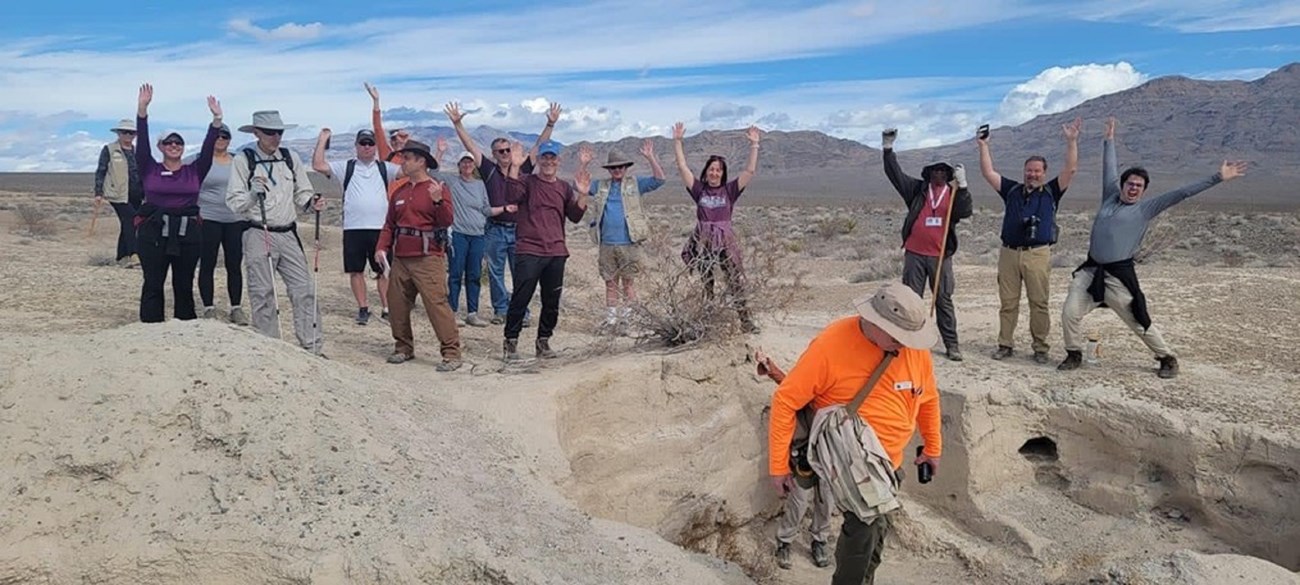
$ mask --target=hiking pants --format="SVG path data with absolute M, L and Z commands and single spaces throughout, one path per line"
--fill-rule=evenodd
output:
M 292 308 L 294 332 L 300 347 L 317 354 L 321 352 L 323 339 L 319 324 L 320 315 L 311 273 L 296 232 L 267 232 L 257 228 L 249 228 L 243 232 L 243 248 L 252 326 L 268 337 L 280 339 L 279 311 L 286 299 L 276 297 L 273 274 L 278 273 L 284 282 Z M 268 262 L 268 238 L 270 258 Z
M 110 203 L 119 220 L 120 229 L 116 252 L 116 259 L 120 260 L 137 253 L 137 235 L 133 220 L 137 209 L 131 204 L 124 202 L 112 202 Z
M 527 309 L 539 284 L 541 288 L 541 311 L 538 323 L 538 339 L 547 339 L 551 337 L 558 322 L 559 307 L 563 286 L 564 271 L 567 257 L 545 257 L 520 254 L 516 256 L 515 267 L 516 271 L 512 273 L 514 284 L 514 290 L 511 296 L 504 333 L 505 339 L 518 339 Z
M 485 245 L 485 236 L 464 234 L 459 232 L 452 232 L 452 245 L 450 253 L 450 268 L 448 277 L 449 303 L 454 314 L 458 310 L 460 292 L 463 286 L 465 293 L 467 314 L 474 314 L 478 312 L 481 287 L 482 264 Z
M 886 537 L 890 531 L 893 512 L 878 517 L 870 524 L 864 524 L 854 513 L 845 511 L 843 515 L 842 530 L 836 546 L 835 555 L 836 569 L 831 581 L 832 585 L 874 585 L 874 575 L 881 562 Z
M 829 481 L 818 481 L 814 487 L 806 489 L 797 486 L 786 495 L 783 511 L 777 527 L 777 541 L 784 543 L 792 543 L 797 536 L 805 514 L 809 506 L 812 506 L 813 516 L 810 531 L 812 540 L 825 543 L 829 539 L 832 495 L 829 491 Z
M 1048 310 L 1051 253 L 1048 245 L 1022 250 L 1003 246 L 1000 250 L 997 276 L 1000 302 L 998 345 L 1008 347 L 1014 347 L 1014 333 L 1018 319 L 1022 284 L 1029 301 L 1030 327 L 1033 342 L 1032 347 L 1034 352 L 1045 352 L 1049 351 L 1050 317 Z
M 389 321 L 395 344 L 394 352 L 414 356 L 414 342 L 410 316 L 417 293 L 422 300 L 426 314 L 440 343 L 440 354 L 445 361 L 459 361 L 461 357 L 460 339 L 454 313 L 449 306 L 447 280 L 447 260 L 441 256 L 430 255 L 415 257 L 397 257 L 392 260 L 389 291 Z
M 231 307 L 240 306 L 242 301 L 243 286 L 242 257 L 242 244 L 243 232 L 248 226 L 248 222 L 220 222 L 204 219 L 202 226 L 202 242 L 198 273 L 198 288 L 203 307 L 214 307 L 214 278 L 219 250 L 224 252 L 224 266 L 226 274 L 226 285 Z
M 1083 334 L 1082 321 L 1087 314 L 1102 304 L 1094 301 L 1088 289 L 1093 279 L 1093 269 L 1085 269 L 1077 272 L 1071 282 L 1067 297 L 1062 310 L 1062 325 L 1065 349 L 1069 351 L 1082 351 L 1085 338 Z M 1153 322 L 1150 328 L 1144 329 L 1134 316 L 1131 307 L 1132 297 L 1127 288 L 1117 279 L 1107 274 L 1105 278 L 1104 303 L 1136 334 L 1158 358 L 1174 355 L 1164 340 L 1158 327 Z
M 936 307 L 938 328 L 946 348 L 954 348 L 958 346 L 957 324 L 952 296 L 955 285 L 955 277 L 952 271 L 952 257 L 948 256 L 942 263 Z M 905 253 L 902 282 L 924 299 L 927 291 L 933 291 L 935 271 L 939 269 L 938 256 L 923 256 L 909 251 Z
M 150 323 L 163 322 L 165 310 L 164 287 L 170 269 L 173 294 L 173 314 L 176 319 L 187 320 L 196 318 L 193 290 L 194 275 L 199 260 L 201 235 L 197 223 L 192 223 L 184 236 L 172 236 L 178 238 L 176 254 L 169 255 L 167 251 L 168 238 L 163 237 L 163 225 L 161 221 L 151 220 L 140 224 L 136 235 L 141 269 L 143 274 L 139 313 L 141 322 Z

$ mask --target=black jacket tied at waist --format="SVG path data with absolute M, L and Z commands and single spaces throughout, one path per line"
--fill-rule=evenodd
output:
M 137 213 L 135 223 L 137 227 L 143 223 L 150 222 L 157 222 L 161 224 L 160 237 L 166 240 L 165 249 L 165 254 L 169 256 L 180 256 L 180 245 L 185 241 L 197 242 L 200 237 L 200 230 L 201 222 L 199 206 L 191 206 L 179 208 L 163 208 L 145 202 L 139 209 Z
M 1111 263 L 1101 264 L 1089 256 L 1085 262 L 1077 268 L 1074 272 L 1090 268 L 1094 268 L 1092 280 L 1088 287 L 1088 291 L 1093 301 L 1100 303 L 1105 307 L 1105 275 L 1109 274 L 1121 282 L 1132 296 L 1130 308 L 1135 320 L 1145 329 L 1149 329 L 1152 323 L 1149 313 L 1145 296 L 1141 289 L 1136 273 L 1134 260 L 1130 258 Z

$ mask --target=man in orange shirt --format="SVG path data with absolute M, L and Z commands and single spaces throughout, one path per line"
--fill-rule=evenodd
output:
M 929 348 L 938 341 L 938 331 L 925 303 L 914 291 L 900 283 L 891 283 L 854 303 L 859 315 L 834 321 L 810 345 L 772 396 L 769 426 L 769 470 L 771 482 L 783 496 L 795 487 L 789 464 L 791 440 L 794 434 L 796 413 L 810 402 L 816 409 L 850 403 L 888 351 L 896 355 L 857 412 L 873 430 L 897 470 L 904 464 L 903 450 L 919 426 L 925 442 L 924 453 L 915 459 L 914 464 L 929 463 L 936 474 L 942 449 L 940 403 Z M 836 569 L 831 585 L 873 583 L 891 521 L 892 512 L 866 523 L 847 510 L 835 551 Z

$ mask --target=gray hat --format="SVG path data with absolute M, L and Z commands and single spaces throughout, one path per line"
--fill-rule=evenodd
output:
M 618 151 L 610 151 L 607 158 L 607 163 L 601 166 L 604 168 L 609 169 L 632 166 L 635 163 Z
M 925 166 L 921 172 L 922 179 L 926 181 L 930 181 L 930 175 L 933 170 L 942 170 L 946 172 L 950 181 L 954 178 L 954 168 L 949 163 L 942 161 L 938 161 Z
M 277 110 L 265 110 L 254 112 L 252 118 L 252 124 L 246 125 L 239 127 L 239 132 L 252 133 L 255 128 L 271 130 L 286 130 L 296 128 L 297 124 L 285 124 L 282 120 L 280 114 Z
M 124 131 L 133 133 L 137 131 L 136 123 L 134 119 L 121 119 L 116 126 L 112 127 L 111 131 L 116 132 Z
M 929 315 L 929 307 L 912 289 L 901 283 L 895 282 L 883 285 L 875 294 L 855 300 L 854 305 L 860 316 L 880 328 L 904 346 L 916 349 L 928 349 L 940 339 L 934 319 Z

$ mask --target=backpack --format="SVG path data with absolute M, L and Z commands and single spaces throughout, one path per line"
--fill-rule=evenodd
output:
M 294 172 L 294 162 L 288 149 L 280 146 L 279 151 L 282 159 L 266 159 L 258 160 L 257 156 L 252 148 L 247 148 L 241 149 L 248 165 L 249 175 L 247 186 L 251 191 L 251 182 L 257 165 L 262 164 L 273 164 L 277 162 L 284 162 L 293 175 L 295 187 L 297 178 Z
M 345 195 L 354 173 L 357 161 L 356 159 L 348 159 L 346 169 L 342 184 Z M 376 163 L 386 193 L 389 183 L 387 172 L 387 162 L 377 160 Z

